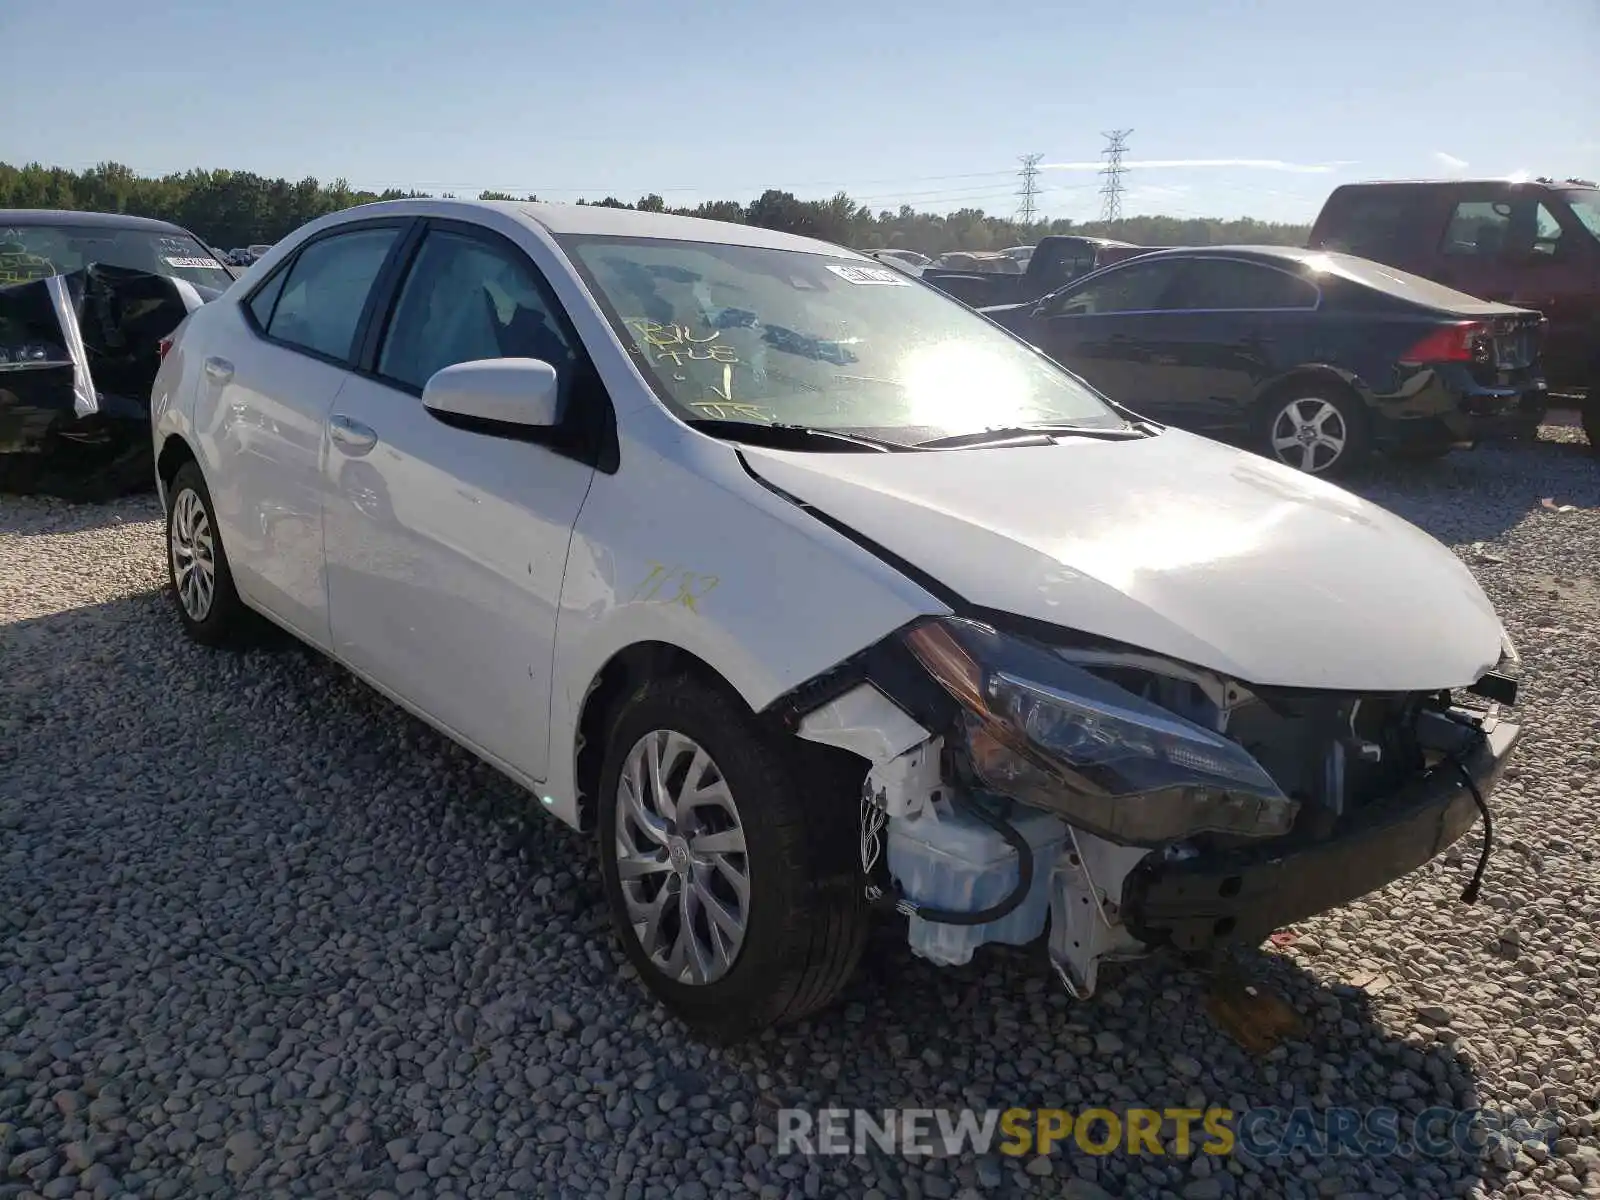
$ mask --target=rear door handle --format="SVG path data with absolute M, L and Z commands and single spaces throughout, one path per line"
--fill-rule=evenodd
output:
M 364 454 L 375 446 L 378 440 L 376 432 L 369 427 L 344 415 L 336 414 L 330 418 L 329 425 L 330 438 L 342 450 L 349 454 L 356 455 Z
M 227 360 L 216 356 L 204 359 L 204 369 L 207 376 L 213 381 L 219 384 L 228 382 L 234 374 L 233 364 Z

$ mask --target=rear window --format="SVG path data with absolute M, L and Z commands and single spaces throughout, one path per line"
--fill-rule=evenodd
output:
M 1330 199 L 1322 217 L 1318 222 L 1314 247 L 1369 257 L 1377 257 L 1393 252 L 1401 243 L 1413 201 L 1412 194 L 1392 189 L 1337 190 Z
M 1484 301 L 1409 272 L 1351 255 L 1332 253 L 1308 258 L 1305 263 L 1314 270 L 1327 270 L 1363 285 L 1375 288 L 1405 301 L 1433 308 L 1454 310 L 1483 308 Z
M 95 263 L 149 272 L 213 289 L 226 289 L 234 278 L 203 244 L 188 234 L 90 225 L 28 225 L 0 229 L 0 285 L 73 272 Z

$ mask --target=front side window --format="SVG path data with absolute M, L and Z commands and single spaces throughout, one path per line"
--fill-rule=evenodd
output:
M 965 306 L 887 266 L 817 253 L 676 240 L 570 236 L 560 239 L 626 348 L 664 403 L 681 417 L 789 424 L 863 433 L 906 442 L 1020 423 L 1055 422 L 1120 426 L 1123 421 L 1083 384 Z
M 231 285 L 233 276 L 198 239 L 183 233 L 86 225 L 29 225 L 0 229 L 0 286 L 54 275 L 71 273 L 95 263 L 181 279 L 198 286 L 219 291 Z
M 1172 307 L 1189 310 L 1265 310 L 1314 308 L 1319 300 L 1316 287 L 1282 269 L 1260 264 L 1228 259 L 1195 259 L 1190 261 L 1170 298 Z
M 270 337 L 343 361 L 351 356 L 354 338 L 368 294 L 398 232 L 393 226 L 353 230 L 321 238 L 301 250 L 289 270 L 265 330 Z
M 1561 194 L 1568 204 L 1572 212 L 1594 238 L 1600 239 L 1600 191 L 1589 189 L 1579 191 L 1568 191 Z
M 1071 316 L 1156 311 L 1172 307 L 1166 298 L 1179 276 L 1184 261 L 1175 259 L 1135 264 L 1111 270 L 1071 288 L 1051 301 L 1045 316 Z
M 567 389 L 576 359 L 573 346 L 560 325 L 529 264 L 523 256 L 469 236 L 436 229 L 427 234 L 404 283 L 379 356 L 378 373 L 420 391 L 435 372 L 462 362 L 507 357 L 542 359 L 556 368 L 561 392 Z

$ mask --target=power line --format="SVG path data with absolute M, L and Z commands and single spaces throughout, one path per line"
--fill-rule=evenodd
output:
M 1036 214 L 1036 202 L 1039 191 L 1038 178 L 1039 173 L 1038 164 L 1044 156 L 1039 153 L 1021 156 L 1020 185 L 1018 193 L 1020 200 L 1016 218 L 1022 225 L 1030 225 L 1034 223 Z
M 1124 190 L 1122 179 L 1124 173 L 1123 156 L 1127 149 L 1126 140 L 1133 130 L 1127 129 L 1102 133 L 1107 139 L 1107 145 L 1103 153 L 1107 163 L 1099 173 L 1106 179 L 1100 191 L 1103 199 L 1102 221 L 1111 222 L 1119 220 L 1121 216 L 1121 203 Z

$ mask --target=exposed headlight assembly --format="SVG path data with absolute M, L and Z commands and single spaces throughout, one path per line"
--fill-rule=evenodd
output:
M 1046 649 L 972 621 L 943 618 L 918 624 L 903 635 L 909 650 L 962 708 L 960 728 L 971 769 L 985 787 L 1033 806 L 1055 811 L 1075 825 L 1123 844 L 1154 845 L 1206 831 L 1267 838 L 1289 832 L 1299 807 L 1246 751 L 1226 737 L 1179 716 L 1060 658 Z

